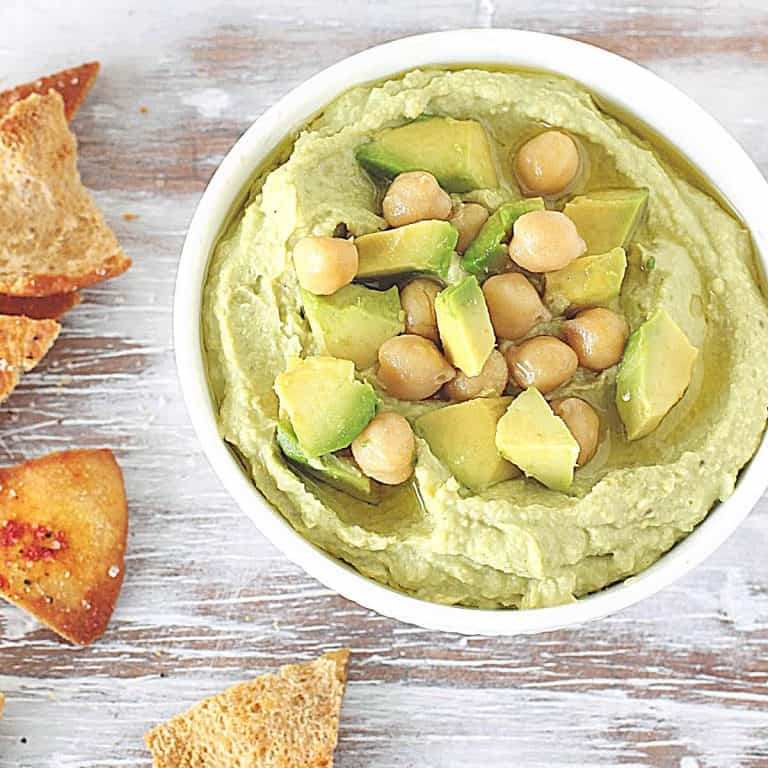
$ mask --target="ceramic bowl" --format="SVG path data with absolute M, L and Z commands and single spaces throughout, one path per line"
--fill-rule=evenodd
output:
M 380 80 L 409 69 L 433 65 L 477 65 L 522 67 L 555 72 L 575 79 L 604 100 L 640 120 L 684 154 L 735 209 L 751 231 L 764 270 L 768 267 L 768 184 L 738 143 L 690 98 L 643 67 L 604 50 L 565 38 L 518 30 L 461 30 L 408 37 L 366 50 L 328 68 L 298 86 L 257 119 L 227 154 L 202 196 L 189 228 L 178 270 L 174 309 L 174 334 L 178 372 L 189 414 L 202 446 L 214 470 L 243 512 L 285 555 L 330 589 L 380 614 L 429 629 L 484 635 L 509 635 L 542 632 L 593 620 L 618 611 L 665 588 L 704 560 L 733 532 L 759 499 L 768 479 L 768 439 L 764 441 L 748 467 L 741 474 L 734 494 L 712 510 L 706 519 L 685 539 L 642 573 L 567 605 L 527 610 L 485 610 L 435 604 L 400 593 L 365 577 L 308 542 L 264 499 L 220 436 L 205 373 L 201 342 L 201 295 L 208 261 L 223 223 L 253 174 L 278 144 L 309 121 L 322 108 L 352 86 Z

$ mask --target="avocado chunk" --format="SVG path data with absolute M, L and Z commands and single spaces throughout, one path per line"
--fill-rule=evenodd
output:
M 357 279 L 367 279 L 387 277 L 413 273 L 431 274 L 445 279 L 451 261 L 451 257 L 458 240 L 458 232 L 454 226 L 447 221 L 433 220 L 426 220 L 404 226 L 363 235 L 355 239 L 359 257 Z
M 594 191 L 584 195 L 574 197 L 565 207 L 563 212 L 573 221 L 580 235 L 587 245 L 587 255 L 591 255 L 605 253 L 616 247 L 627 248 L 645 212 L 649 193 L 647 189 L 614 189 Z
M 372 504 L 378 504 L 381 498 L 381 488 L 378 483 L 364 475 L 351 459 L 331 453 L 314 458 L 307 456 L 302 450 L 290 423 L 285 419 L 278 424 L 276 435 L 277 443 L 285 457 L 301 471 L 357 499 Z
M 398 127 L 383 130 L 369 142 L 358 147 L 355 154 L 359 163 L 373 175 L 393 178 L 401 173 L 411 171 L 426 171 L 432 173 L 447 192 L 462 193 L 477 189 L 494 188 L 498 186 L 498 178 L 489 139 L 485 129 L 478 121 L 429 116 L 422 118 Z
M 301 298 L 309 324 L 323 354 L 353 361 L 358 369 L 368 368 L 376 362 L 378 349 L 385 340 L 404 332 L 404 314 L 400 302 L 398 289 L 395 285 L 386 291 L 374 290 L 361 285 L 350 284 L 327 296 L 320 296 L 301 290 Z
M 617 375 L 616 405 L 630 441 L 639 439 L 653 432 L 672 408 L 683 396 L 690 383 L 698 352 L 665 309 L 659 309 L 630 335 Z
M 542 198 L 528 198 L 503 204 L 488 218 L 475 239 L 467 248 L 461 262 L 462 267 L 471 274 L 483 276 L 501 272 L 508 259 L 506 243 L 512 235 L 514 222 L 524 214 L 536 210 L 543 210 L 545 206 Z
M 528 476 L 533 477 L 552 490 L 566 492 L 572 483 L 574 471 L 580 451 L 579 445 L 563 421 L 554 413 L 541 393 L 536 388 L 528 388 L 515 399 L 498 422 L 496 436 L 496 445 L 501 455 L 521 469 Z
M 617 247 L 607 253 L 577 258 L 566 267 L 560 270 L 547 273 L 545 277 L 546 287 L 544 300 L 557 311 L 561 312 L 571 307 L 585 307 L 608 306 L 619 297 L 627 266 L 626 254 L 623 248 Z
M 274 386 L 280 402 L 281 410 L 287 415 L 302 451 L 311 459 L 349 446 L 374 416 L 378 400 L 370 384 L 355 380 L 354 362 L 327 356 L 317 356 L 293 361 L 285 372 L 277 377 Z
M 442 290 L 435 298 L 435 310 L 439 334 L 445 351 L 452 364 L 470 377 L 479 375 L 495 346 L 495 335 L 483 293 L 475 276 L 468 276 L 461 281 Z
M 457 480 L 472 491 L 479 493 L 500 482 L 517 477 L 520 473 L 518 469 L 499 455 L 495 441 L 497 424 L 511 401 L 510 397 L 496 398 L 479 398 L 437 409 L 421 416 L 415 422 L 417 434 L 426 440 L 433 454 L 444 463 Z

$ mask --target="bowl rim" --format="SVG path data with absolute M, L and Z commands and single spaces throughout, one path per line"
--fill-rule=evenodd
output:
M 364 50 L 333 64 L 291 90 L 258 118 L 229 151 L 210 180 L 196 208 L 186 236 L 178 268 L 173 307 L 173 328 L 177 371 L 185 403 L 200 444 L 216 475 L 241 509 L 280 551 L 326 587 L 372 611 L 425 629 L 490 636 L 540 633 L 590 621 L 624 609 L 672 584 L 709 556 L 741 523 L 761 497 L 768 477 L 768 436 L 764 435 L 756 454 L 740 474 L 733 495 L 716 505 L 690 534 L 643 572 L 566 605 L 532 609 L 483 609 L 439 604 L 405 594 L 368 578 L 304 539 L 260 493 L 220 434 L 204 366 L 201 332 L 201 298 L 209 258 L 225 219 L 242 189 L 270 152 L 340 94 L 352 87 L 425 66 L 515 66 L 553 72 L 572 78 L 656 131 L 694 165 L 733 207 L 750 230 L 762 269 L 768 271 L 768 224 L 763 215 L 768 206 L 768 184 L 747 154 L 718 122 L 681 91 L 642 66 L 603 49 L 560 36 L 515 29 L 461 29 L 405 37 Z

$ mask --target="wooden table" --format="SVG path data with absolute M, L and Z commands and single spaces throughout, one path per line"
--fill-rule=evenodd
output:
M 171 299 L 178 255 L 192 211 L 209 177 L 235 139 L 269 105 L 316 70 L 372 44 L 420 31 L 471 26 L 515 26 L 570 35 L 606 47 L 643 63 L 685 90 L 721 121 L 768 172 L 768 7 L 765 0 L 572 0 L 355 2 L 351 0 L 233 0 L 221 3 L 192 0 L 50 3 L 6 0 L 0 8 L 0 88 L 95 57 L 103 61 L 103 73 L 74 124 L 80 143 L 82 174 L 136 264 L 126 277 L 84 292 L 85 302 L 65 318 L 62 337 L 44 363 L 28 376 L 0 414 L 0 460 L 10 463 L 68 447 L 111 447 L 125 470 L 131 517 L 127 579 L 111 628 L 90 650 L 70 647 L 11 607 L 0 606 L 0 689 L 7 695 L 6 718 L 0 722 L 1 768 L 82 768 L 150 765 L 141 737 L 149 727 L 212 692 L 290 661 L 310 659 L 328 647 L 347 643 L 354 653 L 337 757 L 339 767 L 668 766 L 691 768 L 768 765 L 768 498 L 717 553 L 685 580 L 630 610 L 583 628 L 531 638 L 488 639 L 432 633 L 384 619 L 331 593 L 279 554 L 235 507 L 202 457 L 181 401 L 171 351 Z

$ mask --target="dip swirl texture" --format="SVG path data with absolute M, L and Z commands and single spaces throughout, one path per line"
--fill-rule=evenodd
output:
M 602 110 L 584 88 L 565 78 L 539 73 L 468 69 L 415 71 L 381 84 L 353 88 L 333 102 L 301 132 L 283 162 L 258 177 L 243 209 L 217 245 L 204 289 L 203 327 L 210 382 L 217 403 L 221 433 L 242 458 L 258 488 L 302 536 L 371 578 L 430 601 L 490 608 L 547 606 L 564 603 L 645 569 L 702 521 L 714 504 L 732 494 L 738 473 L 757 449 L 765 427 L 768 402 L 768 309 L 759 288 L 751 239 L 742 224 L 699 188 L 661 151 Z M 306 235 L 331 235 L 342 222 L 354 237 L 386 228 L 380 213 L 382 190 L 355 159 L 355 149 L 378 130 L 425 115 L 479 120 L 492 136 L 502 180 L 500 189 L 476 191 L 459 196 L 492 207 L 519 196 L 507 159 L 524 141 L 546 126 L 555 126 L 578 138 L 588 158 L 589 171 L 579 192 L 598 187 L 646 187 L 650 192 L 646 217 L 628 254 L 629 266 L 621 293 L 621 310 L 634 331 L 656 309 L 665 309 L 700 353 L 686 395 L 648 437 L 630 443 L 624 436 L 614 403 L 616 368 L 598 374 L 581 371 L 554 395 L 582 397 L 599 412 L 605 433 L 596 457 L 579 473 L 568 495 L 518 476 L 480 493 L 468 493 L 418 437 L 414 483 L 389 491 L 378 506 L 367 505 L 294 471 L 275 443 L 279 404 L 272 385 L 292 358 L 320 352 L 304 316 L 291 254 L 295 244 Z M 385 407 L 412 420 L 440 403 L 397 401 L 378 390 Z M 362 375 L 376 387 L 372 368 Z

